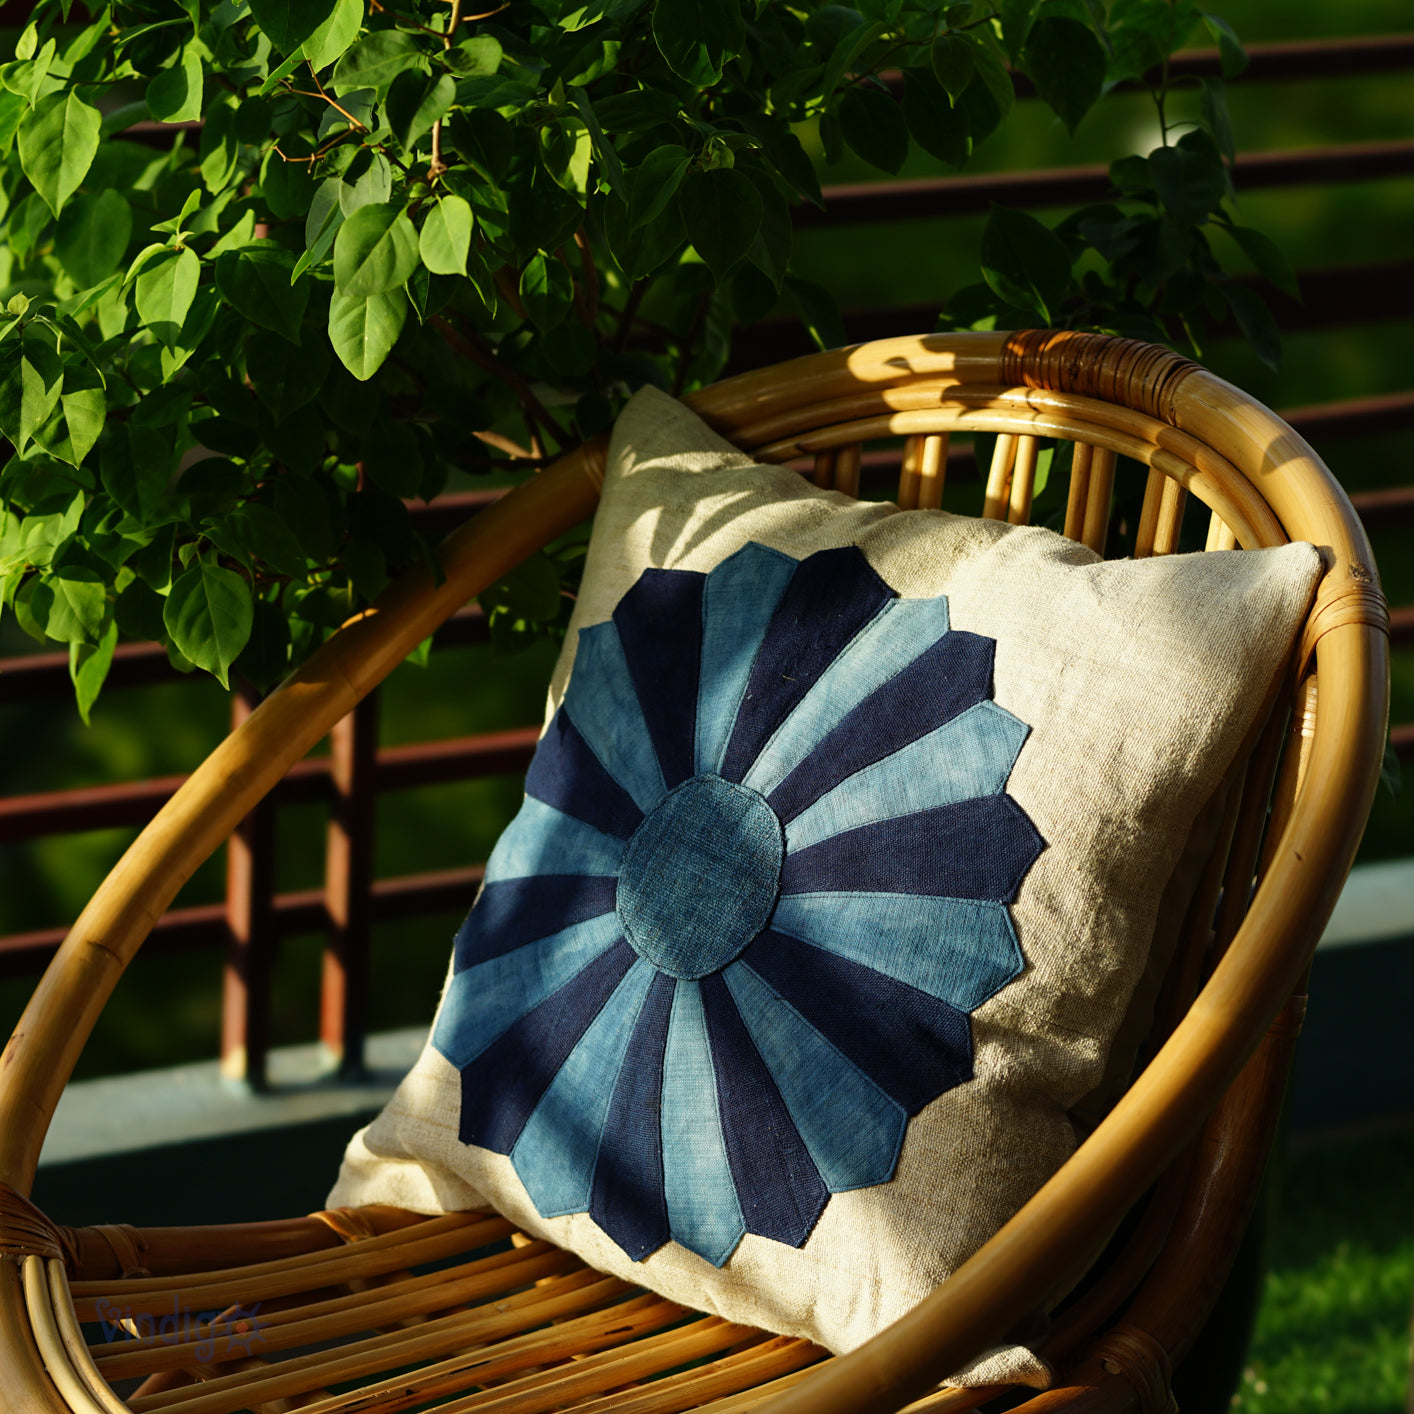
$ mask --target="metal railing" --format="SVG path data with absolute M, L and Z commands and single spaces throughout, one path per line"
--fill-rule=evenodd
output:
M 391 791 L 524 771 L 536 742 L 537 726 L 395 747 L 379 747 L 379 702 L 376 693 L 334 729 L 328 756 L 306 760 L 244 821 L 228 847 L 225 901 L 173 909 L 158 923 L 147 946 L 149 952 L 226 948 L 221 1060 L 227 1076 L 263 1085 L 270 1038 L 272 975 L 281 940 L 297 934 L 324 933 L 320 1036 L 333 1062 L 350 1071 L 361 1067 L 367 1022 L 372 927 L 376 922 L 466 910 L 480 885 L 481 865 L 375 880 L 372 867 L 378 799 Z M 799 228 L 897 222 L 977 213 L 994 201 L 1031 209 L 1099 200 L 1110 194 L 1105 169 L 1085 167 L 827 187 L 825 213 L 805 207 L 796 213 Z M 1414 259 L 1302 272 L 1303 303 L 1264 290 L 1284 331 L 1319 329 L 1414 315 Z M 181 783 L 182 777 L 0 798 L 0 843 L 147 822 Z M 1414 176 L 1414 142 L 1383 142 L 1241 155 L 1236 166 L 1236 184 L 1244 190 Z M 1414 34 L 1342 41 L 1255 46 L 1242 83 L 1374 74 L 1414 69 Z M 1287 419 L 1314 444 L 1414 428 L 1414 390 L 1287 410 Z M 322 889 L 276 892 L 275 817 L 283 807 L 312 801 L 324 805 L 329 819 Z M 66 652 L 0 661 L 0 704 L 66 698 L 72 693 Z M 851 342 L 931 328 L 938 307 L 929 304 L 846 312 L 845 327 Z M 160 646 L 127 643 L 117 648 L 106 693 L 177 679 Z M 735 351 L 732 369 L 763 365 L 810 350 L 798 324 L 756 325 Z M 66 931 L 57 927 L 0 937 L 0 976 L 38 971 Z M 1359 494 L 1352 499 L 1371 530 L 1386 530 L 1414 523 L 1414 486 Z M 434 539 L 493 500 L 497 493 L 470 493 L 414 510 L 414 520 Z M 436 652 L 487 641 L 487 627 L 478 608 L 460 611 L 434 638 Z M 1216 50 L 1178 55 L 1176 73 L 1217 73 Z M 1414 605 L 1393 610 L 1394 643 L 1414 646 Z M 951 454 L 950 478 L 975 474 L 970 447 L 958 446 Z M 1400 754 L 1414 758 L 1414 724 L 1400 724 L 1391 735 Z M 238 690 L 232 697 L 233 722 L 251 711 L 251 698 Z

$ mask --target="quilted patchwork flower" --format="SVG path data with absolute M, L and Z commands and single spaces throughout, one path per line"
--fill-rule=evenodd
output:
M 889 1182 L 911 1117 L 973 1073 L 969 1013 L 1023 969 L 1007 905 L 1045 843 L 1004 787 L 1030 728 L 990 700 L 994 640 L 949 629 L 946 598 L 900 599 L 853 546 L 797 560 L 751 543 L 709 573 L 648 569 L 605 622 L 580 632 L 571 684 L 529 767 L 524 805 L 489 859 L 483 892 L 456 938 L 454 972 L 433 1030 L 433 1045 L 461 1074 L 460 1140 L 507 1155 L 543 1217 L 585 1212 L 635 1261 L 671 1239 L 721 1266 L 748 1232 L 800 1247 L 833 1193 Z

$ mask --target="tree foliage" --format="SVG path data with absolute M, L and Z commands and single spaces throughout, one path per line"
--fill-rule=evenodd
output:
M 1206 23 L 1231 74 L 1245 62 L 1231 29 L 1187 0 L 857 0 L 857 8 L 811 0 L 516 0 L 475 15 L 465 0 L 124 0 L 103 6 L 44 0 L 0 71 L 0 431 L 11 445 L 0 475 L 0 601 L 37 640 L 69 644 L 78 704 L 87 716 L 120 635 L 161 641 L 176 664 L 270 684 L 426 550 L 405 503 L 438 496 L 452 471 L 528 470 L 609 424 L 626 394 L 647 381 L 681 392 L 720 374 L 733 327 L 793 306 L 822 346 L 843 337 L 830 294 L 792 274 L 792 206 L 823 199 L 804 137 L 896 173 L 913 145 L 955 167 L 1009 117 L 1020 74 L 1072 132 L 1114 83 L 1145 83 L 1157 100 L 1164 145 L 1114 164 L 1114 197 L 1049 227 L 1023 212 L 994 210 L 980 250 L 981 277 L 949 304 L 944 327 L 1050 323 L 1196 342 L 1202 321 L 1232 316 L 1265 356 L 1275 357 L 1275 332 L 1259 297 L 1225 276 L 1209 245 L 1216 228 L 1283 289 L 1293 277 L 1274 243 L 1229 215 L 1232 140 L 1220 79 L 1203 79 L 1201 124 L 1169 128 L 1167 56 Z M 486 597 L 501 636 L 561 619 L 554 564 L 539 560 Z

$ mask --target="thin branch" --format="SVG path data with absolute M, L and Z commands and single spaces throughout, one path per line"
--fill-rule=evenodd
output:
M 600 296 L 598 276 L 589 242 L 583 228 L 575 232 L 574 240 L 579 249 L 582 279 L 589 310 L 589 323 L 592 328 L 597 319 L 600 307 Z
M 674 380 L 672 392 L 675 397 L 680 396 L 686 381 L 695 343 L 705 324 L 712 293 L 708 290 L 700 298 L 690 329 L 681 344 L 678 367 Z
M 513 277 L 514 273 L 509 266 L 502 265 L 495 271 L 493 276 L 499 292 L 520 319 L 527 321 L 529 317 L 520 296 L 517 285 Z
M 614 352 L 622 352 L 643 298 L 651 282 L 646 276 L 634 284 L 622 309 L 619 313 L 619 326 L 612 345 Z
M 576 315 L 582 325 L 592 332 L 594 327 L 585 293 L 580 281 L 575 279 L 575 271 L 563 248 L 556 248 L 555 256 L 570 274 L 572 285 L 572 300 Z
M 365 133 L 369 131 L 366 125 L 356 118 L 325 92 L 316 77 L 315 80 L 318 91 L 312 92 L 296 89 L 287 84 L 286 91 L 295 95 L 321 99 L 346 118 L 352 128 Z
M 539 446 L 538 441 L 532 437 L 532 448 L 528 449 L 517 443 L 512 439 L 491 430 L 480 430 L 472 433 L 473 437 L 485 444 L 507 453 L 517 463 L 543 466 L 548 462 Z M 487 457 L 485 461 L 492 465 L 505 465 Z

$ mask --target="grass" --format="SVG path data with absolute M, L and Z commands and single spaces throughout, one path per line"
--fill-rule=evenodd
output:
M 1266 1256 L 1268 1267 L 1253 1345 L 1233 1408 L 1244 1414 L 1404 1414 L 1409 1391 L 1411 1294 L 1414 1289 L 1414 1130 L 1297 1151 L 1284 1158 L 1277 1172 Z

